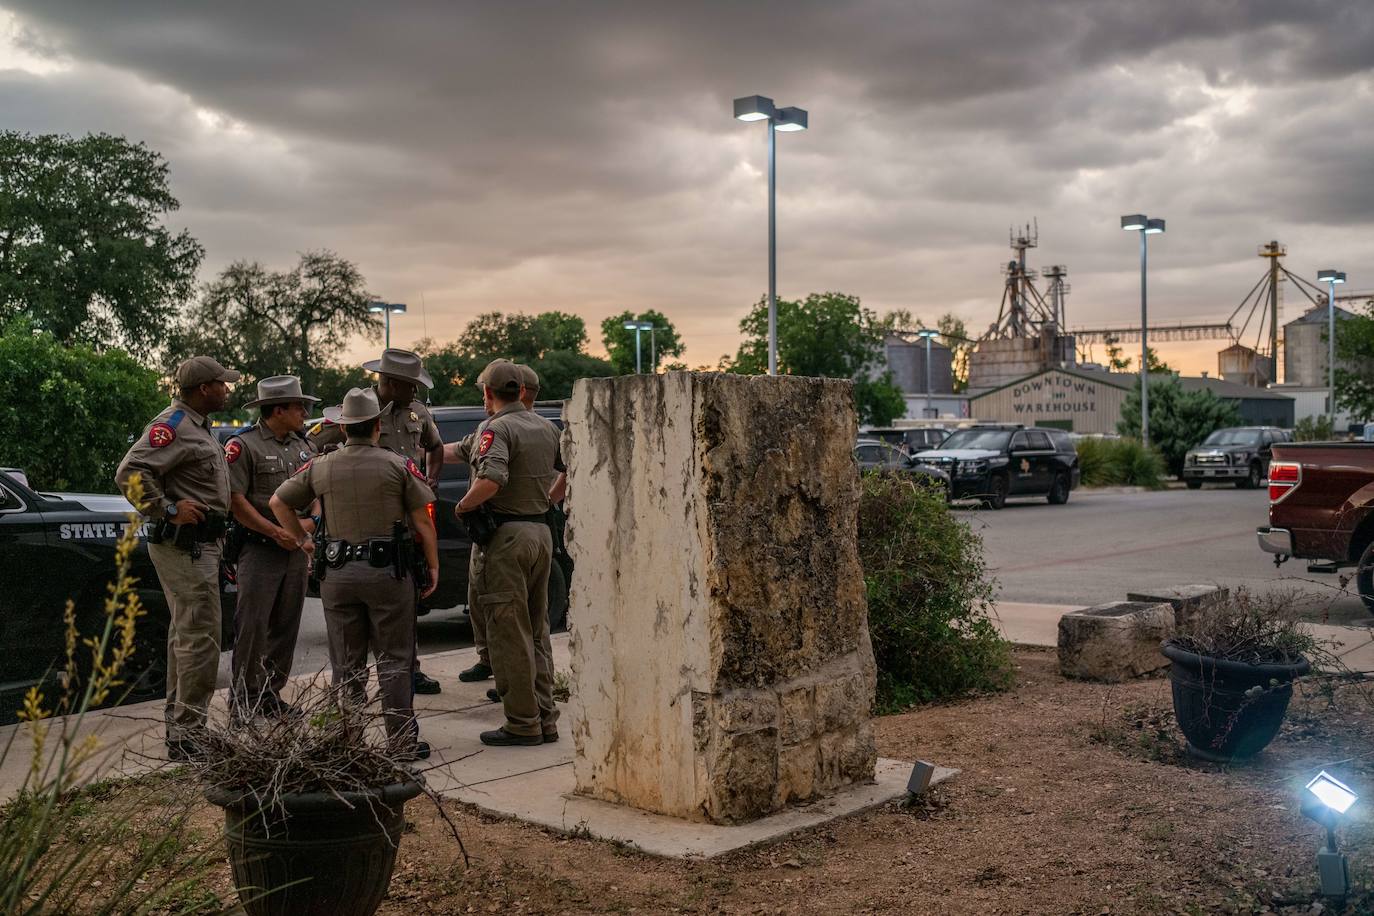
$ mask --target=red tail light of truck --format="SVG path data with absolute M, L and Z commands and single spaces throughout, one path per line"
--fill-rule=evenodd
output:
M 1302 475 L 1301 464 L 1293 462 L 1272 461 L 1269 468 L 1269 482 L 1268 491 L 1271 504 L 1276 503 L 1281 500 L 1294 490 L 1301 483 Z

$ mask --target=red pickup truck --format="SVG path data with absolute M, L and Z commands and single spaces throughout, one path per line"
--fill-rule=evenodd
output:
M 1276 565 L 1292 557 L 1309 560 L 1309 572 L 1331 572 L 1354 566 L 1358 591 L 1366 606 L 1374 611 L 1374 443 L 1275 443 L 1269 470 L 1269 525 L 1256 529 L 1260 547 L 1275 556 Z

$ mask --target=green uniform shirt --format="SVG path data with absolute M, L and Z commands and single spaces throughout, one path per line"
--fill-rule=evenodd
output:
M 516 402 L 503 408 L 478 428 L 475 452 L 475 477 L 495 482 L 501 489 L 486 503 L 494 512 L 515 515 L 533 515 L 545 513 L 550 506 L 548 491 L 557 474 L 559 439 L 558 430 L 550 421 Z
M 254 508 L 267 519 L 276 522 L 269 506 L 269 500 L 281 484 L 315 455 L 315 447 L 304 434 L 292 432 L 281 438 L 276 437 L 261 421 L 226 442 L 225 458 L 228 465 L 231 492 L 243 495 Z
M 275 492 L 290 507 L 298 511 L 309 505 L 317 497 L 321 499 L 325 529 L 329 539 L 342 539 L 356 545 L 370 538 L 391 537 L 395 521 L 405 520 L 408 513 L 434 500 L 434 495 L 416 464 L 387 449 L 373 446 L 368 439 L 349 439 L 342 448 L 309 460 Z
M 379 444 L 421 465 L 428 451 L 443 444 L 439 430 L 428 408 L 420 401 L 414 400 L 408 405 L 392 404 L 391 409 L 381 415 L 381 436 Z M 309 434 L 318 452 L 328 445 L 344 443 L 346 435 L 344 429 L 336 424 L 322 421 L 310 428 Z
M 196 500 L 212 510 L 228 513 L 230 492 L 229 476 L 224 451 L 211 431 L 208 418 L 199 414 L 178 397 L 154 418 L 124 456 L 116 471 L 115 482 L 126 495 L 129 477 L 136 472 L 140 474 L 145 502 L 143 508 L 145 516 L 155 519 L 163 517 L 168 504 L 180 499 Z

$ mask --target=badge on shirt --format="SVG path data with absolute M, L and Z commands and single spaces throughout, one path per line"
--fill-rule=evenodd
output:
M 303 461 L 307 461 L 311 458 L 309 452 L 305 450 L 301 450 L 298 454 L 299 454 L 299 458 Z
M 242 453 L 242 442 L 237 438 L 233 438 L 225 445 L 225 455 L 227 463 L 231 465 L 235 463 Z
M 148 436 L 150 445 L 155 448 L 159 448 L 164 447 L 172 443 L 175 439 L 175 431 L 171 426 L 163 422 L 159 422 L 154 424 L 150 427 Z
M 487 430 L 482 433 L 479 448 L 479 455 L 485 455 L 490 448 L 494 440 L 494 434 L 491 430 Z
M 407 458 L 405 462 L 406 469 L 414 476 L 421 481 L 425 481 L 426 479 L 417 464 L 411 459 Z
M 411 410 L 409 413 L 409 417 L 411 421 L 417 421 L 419 420 L 418 416 L 415 411 Z

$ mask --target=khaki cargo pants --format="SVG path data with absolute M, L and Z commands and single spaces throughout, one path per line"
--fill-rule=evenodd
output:
M 542 522 L 511 522 L 501 525 L 483 552 L 476 597 L 484 622 L 497 693 L 501 695 L 506 718 L 505 730 L 512 734 L 528 736 L 554 731 L 559 714 L 553 698 L 553 669 L 547 603 L 552 547 L 550 529 Z
M 416 626 L 415 604 L 416 590 L 410 578 L 395 579 L 388 568 L 372 568 L 364 561 L 352 561 L 337 569 L 329 569 L 321 586 L 333 685 L 354 703 L 365 704 L 369 649 L 376 660 L 377 677 L 387 734 L 398 743 L 416 734 L 417 728 L 413 710 L 413 656 Z
M 468 611 L 473 632 L 474 646 L 477 650 L 479 663 L 491 666 L 488 644 L 486 618 L 482 611 L 481 603 L 478 599 L 478 585 L 484 560 L 482 547 L 472 544 L 470 554 L 468 580 Z
M 167 741 L 176 741 L 190 737 L 205 724 L 208 704 L 216 685 L 220 649 L 221 613 L 219 582 L 220 547 L 217 543 L 202 544 L 199 558 L 193 560 L 191 552 L 170 545 L 149 543 L 148 549 L 169 606 L 170 618 L 168 633 L 165 716 Z
M 290 675 L 303 607 L 307 592 L 308 556 L 303 550 L 287 551 L 271 545 L 249 542 L 243 546 L 237 568 L 239 589 L 235 615 L 236 624 L 232 666 L 234 700 L 251 710 L 269 694 L 278 699 Z

